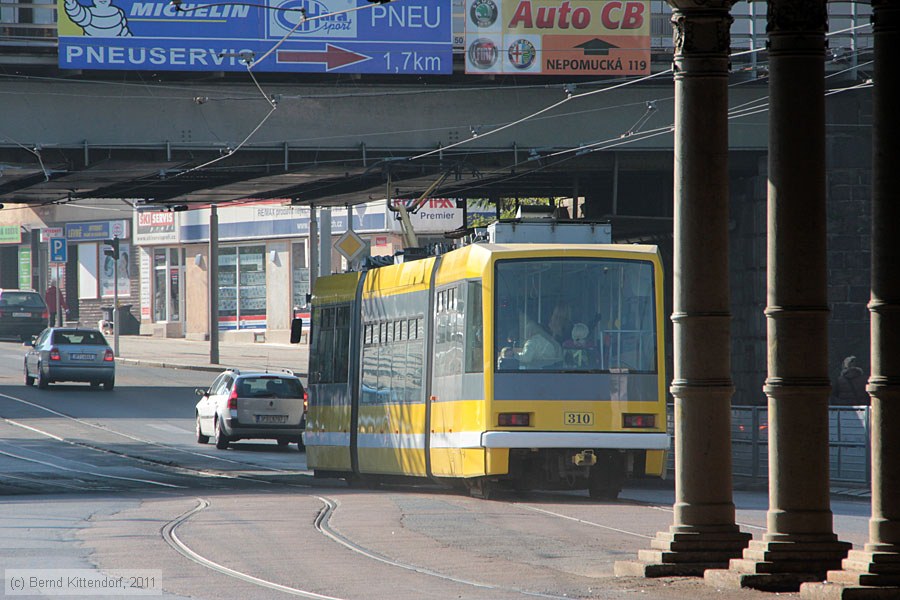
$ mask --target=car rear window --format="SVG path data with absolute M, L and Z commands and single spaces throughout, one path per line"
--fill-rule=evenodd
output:
M 0 306 L 31 308 L 44 308 L 45 304 L 40 295 L 34 292 L 7 292 L 0 295 Z
M 301 398 L 303 393 L 302 386 L 297 379 L 277 377 L 246 377 L 239 379 L 237 384 L 238 388 L 238 396 L 243 397 L 265 397 L 288 398 Z
M 96 331 L 55 331 L 53 335 L 52 343 L 62 345 L 108 345 L 103 335 Z

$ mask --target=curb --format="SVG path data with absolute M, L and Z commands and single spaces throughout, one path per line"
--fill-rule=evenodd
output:
M 225 364 L 219 365 L 197 365 L 138 359 L 117 357 L 115 361 L 136 366 L 143 366 L 181 370 L 188 370 L 219 373 L 234 366 Z M 277 367 L 267 366 L 252 365 L 249 367 L 241 367 L 248 370 L 266 371 L 269 369 L 277 369 Z M 307 377 L 307 373 L 289 369 L 298 377 Z
M 170 363 L 158 361 L 152 361 L 141 359 L 134 359 L 117 357 L 115 361 L 132 365 L 185 370 L 190 370 L 212 372 L 219 372 L 224 371 L 228 367 L 224 365 L 220 366 L 212 365 L 190 365 L 175 363 Z

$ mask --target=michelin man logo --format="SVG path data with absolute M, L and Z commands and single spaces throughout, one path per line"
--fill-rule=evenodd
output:
M 130 32 L 124 11 L 120 8 L 111 4 L 112 0 L 93 0 L 93 6 L 85 6 L 80 4 L 75 0 L 65 0 L 65 11 L 69 18 L 83 29 L 85 36 L 100 37 L 131 37 L 133 33 Z

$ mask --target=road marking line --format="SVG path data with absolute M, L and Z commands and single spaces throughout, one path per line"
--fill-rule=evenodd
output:
M 170 488 L 186 489 L 182 486 L 155 481 L 128 477 L 111 475 L 84 470 L 68 468 L 61 465 L 22 456 L 0 450 L 0 454 L 9 457 L 37 464 L 64 471 L 91 475 L 97 477 L 142 483 Z

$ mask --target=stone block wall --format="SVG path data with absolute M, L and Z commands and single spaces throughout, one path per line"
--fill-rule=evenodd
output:
M 869 376 L 871 367 L 869 343 L 870 337 L 868 303 L 870 294 L 871 252 L 871 100 L 867 94 L 830 96 L 827 105 L 827 149 L 826 184 L 828 305 L 830 309 L 828 351 L 829 375 L 834 386 L 840 371 L 843 358 L 852 355 L 857 357 L 857 365 Z M 736 390 L 732 404 L 761 405 L 768 401 L 762 391 L 767 372 L 766 307 L 766 277 L 767 157 L 759 156 L 758 175 L 731 179 L 730 278 L 733 322 L 732 335 L 732 374 Z

